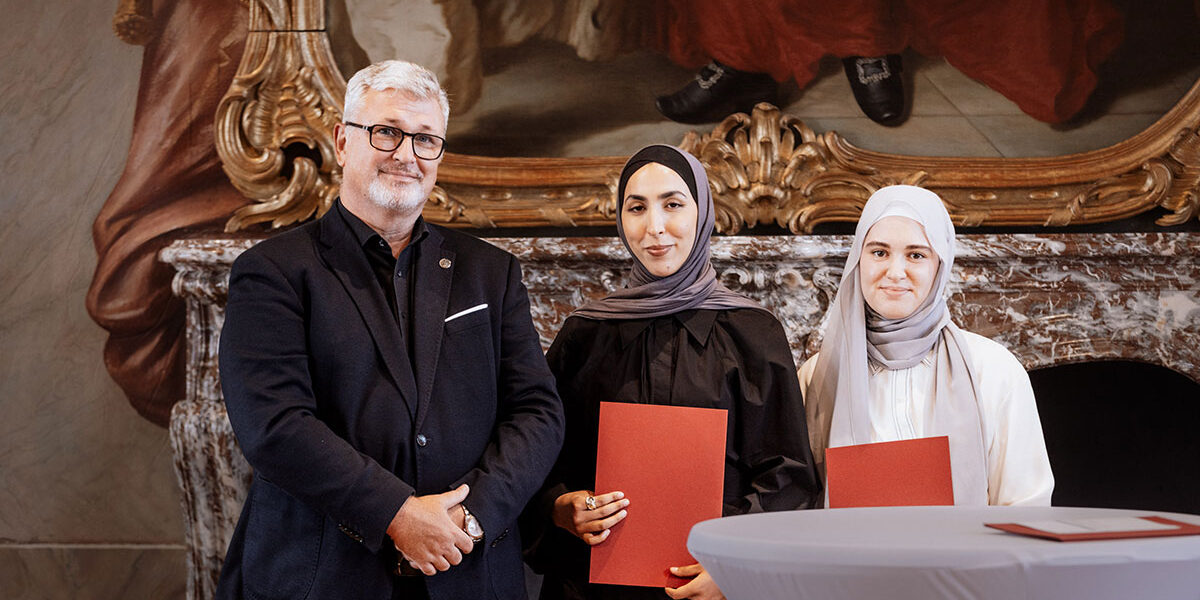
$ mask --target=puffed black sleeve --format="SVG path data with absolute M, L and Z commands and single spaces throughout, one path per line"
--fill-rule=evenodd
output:
M 814 468 L 808 437 L 804 405 L 788 340 L 779 321 L 764 310 L 731 310 L 726 333 L 732 346 L 730 358 L 737 363 L 736 376 L 730 383 L 735 403 L 733 413 L 737 420 L 730 432 L 734 437 L 727 450 L 735 468 L 727 470 L 724 515 L 814 507 L 821 498 L 821 487 Z

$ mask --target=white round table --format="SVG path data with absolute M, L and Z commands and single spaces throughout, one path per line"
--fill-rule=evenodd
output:
M 1058 507 L 963 507 L 943 506 L 830 509 L 755 514 L 704 521 L 692 527 L 687 549 L 707 569 L 730 600 L 867 599 L 978 599 L 1115 600 L 1200 599 L 1200 536 L 1189 536 L 1066 542 L 1024 537 L 987 527 L 983 524 L 1106 517 L 1159 516 L 1200 525 L 1200 516 L 1147 511 Z

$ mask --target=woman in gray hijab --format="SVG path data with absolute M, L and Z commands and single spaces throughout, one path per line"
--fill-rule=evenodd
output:
M 954 498 L 959 505 L 1049 505 L 1054 483 L 1031 385 L 1025 369 L 1009 351 L 994 341 L 959 328 L 950 320 L 945 294 L 954 259 L 954 227 L 939 196 L 923 188 L 900 185 L 878 189 L 864 206 L 835 300 L 831 306 L 820 352 L 807 360 L 798 373 L 805 396 L 813 454 L 823 475 L 825 448 L 948 435 Z
M 691 581 L 677 588 L 641 588 L 588 584 L 588 548 L 608 539 L 610 528 L 638 507 L 639 498 L 626 497 L 618 490 L 594 490 L 599 402 L 608 401 L 728 409 L 723 515 L 812 507 L 821 497 L 807 437 L 803 405 L 787 338 L 779 321 L 759 304 L 720 285 L 710 259 L 710 240 L 714 226 L 714 208 L 705 170 L 693 156 L 672 146 L 656 145 L 639 150 L 626 164 L 618 182 L 617 232 L 633 259 L 627 287 L 579 308 L 566 319 L 547 356 L 565 406 L 567 429 L 563 450 L 544 488 L 526 513 L 536 525 L 522 535 L 531 546 L 526 558 L 545 575 L 541 598 L 721 598 L 720 591 L 700 565 L 678 565 L 671 572 Z

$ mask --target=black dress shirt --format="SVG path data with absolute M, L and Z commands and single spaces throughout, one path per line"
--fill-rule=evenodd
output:
M 413 266 L 419 251 L 419 244 L 429 235 L 422 216 L 415 221 L 409 243 L 397 257 L 393 257 L 390 245 L 368 225 L 344 207 L 339 200 L 336 207 L 351 229 L 363 250 L 389 305 L 405 344 L 410 361 L 414 355 L 412 335 L 413 293 L 415 282 Z

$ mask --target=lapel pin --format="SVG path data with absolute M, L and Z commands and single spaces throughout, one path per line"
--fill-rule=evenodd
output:
M 446 258 L 442 258 L 438 263 L 440 267 L 444 269 L 448 269 L 452 264 L 450 259 Z

